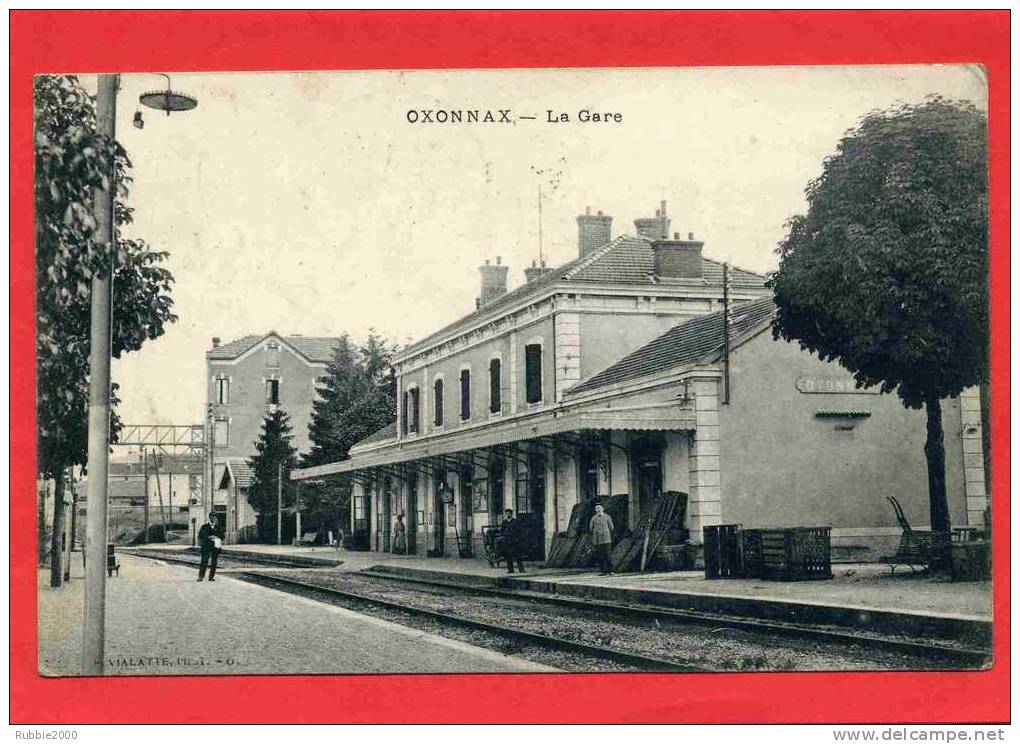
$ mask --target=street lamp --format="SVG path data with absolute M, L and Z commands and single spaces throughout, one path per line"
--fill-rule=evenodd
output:
M 87 490 L 86 555 L 86 576 L 83 627 L 82 671 L 87 675 L 98 675 L 104 672 L 105 625 L 106 532 L 107 528 L 110 418 L 111 410 L 110 370 L 111 358 L 111 265 L 110 271 L 94 273 L 91 285 L 88 438 L 89 477 Z M 115 239 L 114 208 L 116 189 L 113 152 L 109 150 L 110 178 L 106 189 L 97 188 L 94 203 L 97 243 L 108 246 L 112 257 Z M 118 74 L 99 74 L 96 101 L 96 132 L 112 143 L 116 136 L 116 100 L 120 79 Z M 197 105 L 196 99 L 170 90 L 169 76 L 161 106 L 154 100 L 147 100 L 148 92 L 139 98 L 141 104 L 162 110 L 189 110 Z M 138 114 L 133 123 L 137 126 L 142 120 Z

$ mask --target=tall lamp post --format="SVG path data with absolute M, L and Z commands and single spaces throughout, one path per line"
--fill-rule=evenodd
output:
M 88 458 L 89 468 L 85 548 L 86 568 L 83 628 L 82 670 L 85 675 L 101 675 L 104 670 L 105 626 L 105 587 L 111 397 L 110 378 L 112 329 L 111 294 L 113 243 L 115 239 L 114 208 L 116 195 L 115 164 L 110 150 L 109 177 L 107 189 L 98 188 L 95 193 L 96 241 L 110 250 L 111 262 L 109 271 L 94 274 L 91 284 L 88 439 Z M 120 79 L 118 74 L 100 74 L 98 78 L 96 105 L 96 131 L 111 143 L 115 141 L 116 100 Z M 165 91 L 148 92 L 139 97 L 139 102 L 151 108 L 168 112 L 194 109 L 198 102 L 193 97 L 172 91 L 169 84 Z M 134 121 L 139 128 L 144 125 L 139 111 Z

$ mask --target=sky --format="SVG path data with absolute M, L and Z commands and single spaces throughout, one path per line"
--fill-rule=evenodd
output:
M 704 255 L 761 273 L 773 269 L 787 218 L 806 210 L 803 191 L 844 133 L 867 112 L 937 94 L 986 106 L 986 86 L 981 68 L 970 66 L 876 66 L 868 67 L 227 73 L 172 75 L 173 87 L 197 97 L 198 108 L 170 116 L 142 107 L 145 128 L 131 127 L 140 93 L 165 87 L 162 77 L 143 74 L 123 75 L 118 99 L 117 134 L 133 160 L 130 201 L 136 222 L 127 232 L 168 253 L 177 321 L 163 337 L 113 363 L 113 377 L 120 385 L 120 416 L 127 423 L 200 423 L 205 403 L 205 354 L 214 335 L 226 342 L 249 333 L 364 336 L 373 330 L 400 344 L 409 343 L 472 311 L 479 287 L 478 266 L 498 256 L 510 267 L 509 288 L 523 283 L 523 269 L 539 256 L 538 192 L 542 190 L 542 253 L 550 267 L 577 256 L 576 216 L 589 207 L 613 216 L 613 236 L 634 231 L 633 220 L 652 213 L 666 199 L 673 230 L 705 240 Z M 429 124 L 408 122 L 408 110 L 512 109 L 513 124 Z M 580 109 L 623 115 L 621 122 L 579 122 Z M 547 110 L 567 113 L 569 122 L 547 123 Z M 83 84 L 94 89 L 96 79 L 82 76 Z

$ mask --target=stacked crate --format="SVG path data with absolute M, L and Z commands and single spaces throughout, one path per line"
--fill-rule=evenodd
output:
M 831 527 L 825 526 L 743 530 L 742 537 L 744 574 L 751 578 L 793 581 L 825 579 L 832 578 L 830 557 L 831 549 L 830 537 Z

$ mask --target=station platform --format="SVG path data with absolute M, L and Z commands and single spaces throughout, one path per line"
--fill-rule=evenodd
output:
M 340 566 L 320 570 L 362 571 L 366 569 L 428 579 L 510 588 L 621 603 L 641 604 L 803 623 L 816 623 L 914 635 L 979 639 L 990 638 L 992 614 L 990 582 L 952 582 L 946 579 L 899 568 L 893 575 L 886 565 L 871 563 L 833 565 L 833 579 L 792 582 L 745 579 L 706 580 L 702 571 L 687 571 L 599 576 L 596 570 L 548 569 L 528 562 L 525 574 L 508 574 L 504 568 L 494 568 L 478 559 L 431 558 L 362 551 L 340 551 L 324 546 L 226 545 L 223 555 L 285 557 L 340 561 Z

